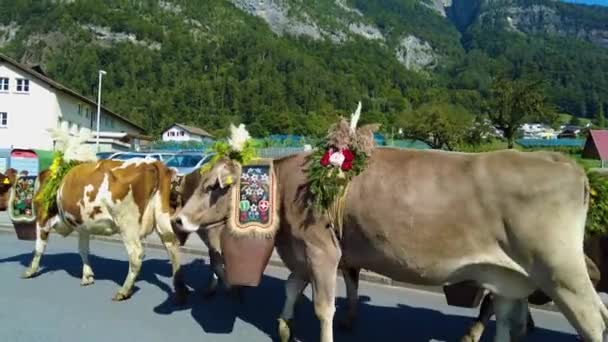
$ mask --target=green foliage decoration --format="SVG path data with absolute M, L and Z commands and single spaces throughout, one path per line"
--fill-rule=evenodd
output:
M 77 161 L 64 161 L 62 152 L 55 152 L 54 160 L 49 169 L 50 173 L 36 196 L 35 200 L 39 207 L 38 208 L 41 214 L 41 218 L 43 221 L 48 218 L 49 211 L 52 206 L 56 204 L 56 198 L 59 187 L 66 174 L 75 166 L 81 163 Z
M 245 142 L 242 152 L 233 150 L 228 142 L 224 141 L 218 141 L 211 147 L 210 151 L 213 155 L 209 162 L 205 163 L 199 170 L 201 174 L 209 172 L 215 165 L 220 160 L 225 157 L 238 162 L 239 164 L 244 165 L 257 158 L 257 152 L 251 139 L 250 139 Z
M 331 205 L 335 202 L 337 198 L 343 194 L 344 188 L 351 180 L 355 176 L 359 174 L 366 168 L 368 160 L 367 155 L 351 147 L 350 149 L 354 156 L 351 170 L 344 171 L 331 165 L 325 166 L 321 165 L 321 160 L 328 149 L 325 143 L 319 143 L 309 159 L 310 165 L 308 171 L 309 189 L 312 196 L 311 203 L 316 210 L 328 210 Z

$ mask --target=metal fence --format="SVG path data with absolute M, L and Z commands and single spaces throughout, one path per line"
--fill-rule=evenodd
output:
M 257 153 L 261 158 L 265 158 L 276 159 L 306 151 L 305 147 L 271 147 L 265 148 L 257 149 Z

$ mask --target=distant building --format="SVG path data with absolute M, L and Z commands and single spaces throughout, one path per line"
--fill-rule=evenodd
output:
M 521 130 L 523 133 L 523 139 L 555 139 L 558 135 L 553 128 L 549 127 L 546 125 L 539 123 L 526 123 L 521 126 Z
M 608 130 L 590 130 L 582 152 L 582 157 L 589 159 L 599 159 L 601 162 L 603 168 L 607 160 L 608 162 Z
M 70 122 L 70 127 L 80 128 L 85 127 L 95 131 L 97 119 L 97 103 L 88 98 L 49 78 L 38 66 L 28 67 L 0 53 L 0 148 L 17 148 L 53 150 L 53 142 L 47 130 L 56 126 L 64 121 Z M 104 143 L 99 145 L 102 151 L 108 151 L 126 148 L 126 146 L 114 144 L 127 135 L 131 135 L 140 137 L 144 130 L 141 126 L 114 112 L 102 106 L 101 111 L 100 129 L 101 137 L 105 136 Z M 112 137 L 112 133 L 122 134 L 119 140 Z M 130 139 L 129 144 L 137 141 Z M 88 143 L 95 144 L 94 139 Z
M 170 141 L 183 142 L 192 141 L 201 142 L 210 141 L 214 138 L 211 134 L 200 128 L 179 123 L 175 123 L 163 131 L 162 136 L 162 141 Z

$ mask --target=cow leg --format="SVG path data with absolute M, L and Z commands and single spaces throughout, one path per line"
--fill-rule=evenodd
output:
M 527 298 L 521 299 L 510 299 L 496 295 L 493 300 L 494 304 L 494 309 L 496 316 L 496 333 L 494 341 L 497 342 L 514 342 L 522 340 L 525 334 L 527 314 L 528 312 Z
M 338 324 L 339 328 L 346 330 L 352 330 L 357 319 L 358 301 L 359 300 L 358 291 L 360 268 L 346 268 L 342 270 L 342 271 L 346 287 L 347 300 L 348 304 L 347 313 L 346 317 L 344 319 L 340 320 Z
M 220 280 L 222 282 L 227 290 L 231 290 L 231 286 L 226 280 L 223 265 L 223 260 L 220 252 L 214 249 L 209 248 L 209 253 L 210 263 L 212 274 L 206 289 L 205 288 L 204 295 L 207 297 L 212 297 L 216 292 Z
M 581 274 L 569 274 L 566 279 L 555 279 L 556 288 L 552 288 L 546 287 L 545 292 L 551 295 L 556 305 L 568 320 L 575 328 L 584 341 L 595 342 L 601 342 L 608 323 L 608 311 L 591 285 L 588 276 Z
M 209 252 L 210 264 L 213 273 L 212 274 L 204 294 L 207 297 L 213 296 L 216 292 L 219 281 L 222 282 L 227 290 L 231 290 L 231 286 L 227 281 L 225 276 L 223 259 L 220 250 L 221 250 L 220 235 L 222 227 L 218 228 L 217 227 L 209 230 L 199 230 L 197 233 L 202 241 L 207 247 Z
M 494 297 L 493 293 L 489 292 L 484 298 L 480 306 L 480 312 L 477 319 L 470 328 L 467 334 L 461 340 L 461 342 L 478 342 L 483 334 L 486 326 L 490 319 L 494 314 L 494 309 L 493 305 Z
M 291 335 L 291 331 L 293 324 L 293 319 L 296 303 L 304 290 L 308 284 L 309 281 L 293 273 L 291 273 L 286 281 L 285 286 L 286 297 L 284 307 L 279 319 L 278 318 L 279 326 L 279 334 L 281 342 L 289 342 Z
M 531 314 L 529 307 L 528 306 L 527 312 L 528 319 L 527 317 L 527 334 L 531 333 L 532 332 L 536 329 L 535 323 Z
M 311 245 L 307 245 L 307 254 L 311 267 L 312 277 L 313 301 L 315 313 L 320 323 L 320 342 L 333 342 L 333 320 L 335 312 L 335 300 L 337 273 L 341 252 L 338 246 L 338 242 L 334 235 L 334 245 L 315 246 Z
M 572 325 L 584 341 L 593 342 L 601 342 L 608 323 L 608 311 L 602 302 L 591 281 L 586 267 L 582 248 L 568 253 L 564 252 L 552 257 L 546 257 L 541 261 L 545 261 L 541 266 L 540 272 L 531 273 L 533 280 L 537 283 L 544 293 L 549 296 Z M 551 277 L 541 277 L 550 273 Z
M 168 214 L 160 214 L 157 218 L 157 223 L 156 228 L 161 240 L 163 243 L 166 249 L 172 265 L 173 283 L 175 291 L 175 300 L 176 304 L 181 305 L 186 302 L 188 293 L 188 288 L 186 287 L 181 266 L 179 254 L 179 243 L 173 231 L 170 223 Z
M 39 270 L 39 266 L 41 258 L 46 248 L 50 231 L 50 229 L 46 226 L 42 227 L 37 224 L 36 227 L 36 240 L 34 254 L 33 258 L 29 266 L 26 270 L 22 275 L 23 279 L 31 278 L 35 276 Z
M 127 299 L 132 295 L 134 283 L 139 273 L 144 255 L 141 241 L 136 232 L 131 233 L 123 233 L 123 239 L 129 258 L 129 269 L 128 274 L 120 290 L 114 295 L 113 300 L 116 301 L 121 301 Z M 136 227 L 128 227 L 132 229 Z
M 90 265 L 88 255 L 89 257 L 90 235 L 88 232 L 81 231 L 79 234 L 79 251 L 83 264 L 81 286 L 86 286 L 94 283 L 94 273 Z

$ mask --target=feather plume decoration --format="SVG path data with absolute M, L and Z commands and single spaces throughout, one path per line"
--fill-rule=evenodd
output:
M 352 115 L 351 113 L 350 128 L 351 134 L 355 134 L 357 125 L 360 117 L 362 106 L 361 102 L 359 100 L 358 106 L 356 110 Z
M 228 140 L 231 149 L 238 152 L 242 152 L 244 148 L 246 143 L 250 138 L 250 134 L 246 129 L 244 124 L 241 124 L 237 127 L 231 124 L 230 128 L 231 136 Z
M 97 161 L 97 157 L 90 145 L 86 144 L 87 141 L 92 138 L 93 134 L 89 129 L 83 128 L 79 130 L 75 127 L 69 128 L 69 122 L 63 122 L 58 128 L 52 128 L 48 130 L 53 141 L 55 141 L 55 150 L 61 152 L 65 161 L 77 161 L 82 162 L 93 161 Z

